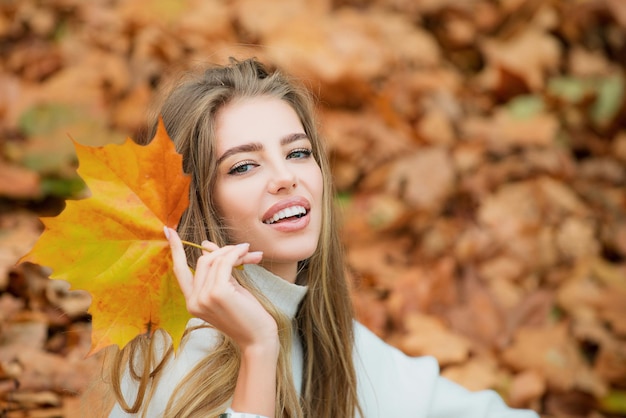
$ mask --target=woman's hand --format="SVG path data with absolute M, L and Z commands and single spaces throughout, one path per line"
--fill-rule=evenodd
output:
M 239 284 L 232 275 L 232 268 L 244 264 L 258 264 L 262 258 L 262 252 L 249 252 L 249 244 L 220 247 L 208 241 L 203 241 L 202 246 L 211 251 L 204 251 L 196 264 L 195 274 L 189 269 L 183 245 L 176 231 L 172 229 L 166 229 L 174 263 L 174 271 L 186 301 L 188 311 L 194 316 L 204 320 L 231 338 L 244 350 L 250 347 L 264 347 L 277 345 L 278 337 L 276 322 L 253 295 Z
M 231 406 L 234 410 L 258 414 L 265 416 L 274 416 L 276 391 L 276 371 L 278 355 L 280 347 L 276 322 L 255 297 L 238 283 L 232 275 L 232 268 L 243 264 L 260 263 L 263 254 L 259 252 L 249 252 L 249 244 L 220 247 L 208 241 L 203 241 L 202 246 L 209 249 L 198 259 L 194 275 L 189 269 L 183 245 L 176 231 L 166 228 L 165 232 L 171 247 L 174 265 L 174 271 L 186 301 L 188 311 L 193 315 L 206 321 L 234 340 L 241 350 L 241 362 Z

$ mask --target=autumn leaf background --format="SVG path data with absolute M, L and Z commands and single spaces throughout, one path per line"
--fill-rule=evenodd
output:
M 461 2 L 446 0 L 277 0 L 271 3 L 248 0 L 125 1 L 9 0 L 0 3 L 0 409 L 6 416 L 86 416 L 80 409 L 81 397 L 95 402 L 91 387 L 103 356 L 84 358 L 90 347 L 89 294 L 69 291 L 66 282 L 48 279 L 49 270 L 36 264 L 14 264 L 36 242 L 43 228 L 37 217 L 58 215 L 67 200 L 87 197 L 84 185 L 76 173 L 77 159 L 69 136 L 88 147 L 121 142 L 127 137 L 138 138 L 145 127 L 147 110 L 177 71 L 238 57 L 255 56 L 302 79 L 320 99 L 320 123 L 329 143 L 339 203 L 345 213 L 343 231 L 355 304 L 361 321 L 384 339 L 411 355 L 435 355 L 446 376 L 472 389 L 496 388 L 510 405 L 533 408 L 546 417 L 626 417 L 626 112 L 624 64 L 626 60 L 626 3 L 620 0 L 472 0 Z

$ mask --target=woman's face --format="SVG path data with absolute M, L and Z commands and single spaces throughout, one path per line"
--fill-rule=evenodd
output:
M 307 137 L 297 114 L 287 102 L 273 97 L 258 97 L 238 100 L 227 105 L 218 112 L 216 123 L 218 166 L 214 199 L 233 243 L 249 242 L 251 251 L 264 251 L 262 266 L 285 279 L 293 282 L 296 277 L 298 262 L 311 256 L 316 249 L 321 229 L 323 184 L 321 170 L 312 154 L 311 142 Z

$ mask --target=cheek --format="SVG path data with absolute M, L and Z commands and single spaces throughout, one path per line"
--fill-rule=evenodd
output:
M 324 185 L 323 178 L 321 170 L 319 166 L 315 165 L 311 173 L 309 178 L 311 179 L 310 187 L 313 193 L 317 199 L 321 201 L 323 194 L 324 189 Z
M 235 187 L 222 186 L 215 189 L 214 194 L 214 199 L 218 213 L 228 227 L 240 226 L 256 219 L 254 209 L 254 197 L 253 190 L 247 189 L 240 184 Z
M 216 187 L 213 193 L 213 196 L 216 210 L 227 226 L 229 226 L 233 223 L 234 219 L 237 215 L 238 208 L 235 191 L 231 190 L 227 187 Z
M 214 203 L 215 209 L 217 210 L 219 217 L 223 217 L 228 206 L 228 201 L 227 196 L 224 192 L 223 188 L 215 187 L 212 193 L 211 197 Z

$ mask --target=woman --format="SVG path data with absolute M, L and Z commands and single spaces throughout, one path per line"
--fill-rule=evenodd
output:
M 191 175 L 190 205 L 176 230 L 164 229 L 171 245 L 175 273 L 193 317 L 176 356 L 166 335 L 158 332 L 152 340 L 140 336 L 118 354 L 112 382 L 118 401 L 110 416 L 214 417 L 224 413 L 234 417 L 424 417 L 441 418 L 464 417 L 537 417 L 533 412 L 510 410 L 491 390 L 473 394 L 438 376 L 438 366 L 432 358 L 409 358 L 380 340 L 353 319 L 332 200 L 331 173 L 313 116 L 312 101 L 306 92 L 278 72 L 270 73 L 254 59 L 208 70 L 196 79 L 185 81 L 172 90 L 160 111 L 167 130 L 183 157 L 183 169 Z M 181 239 L 202 244 L 206 251 L 183 247 Z

